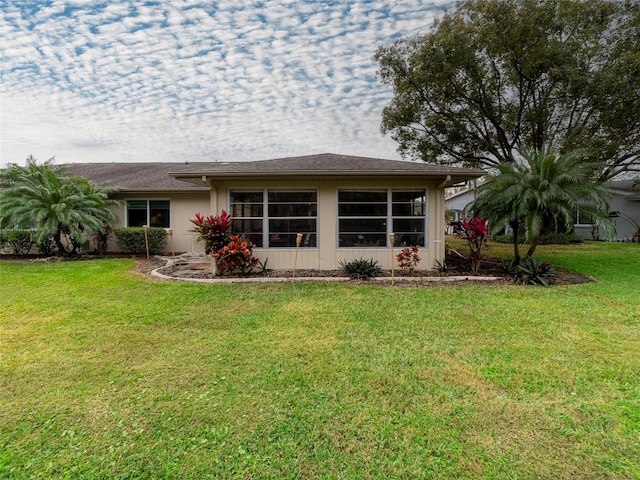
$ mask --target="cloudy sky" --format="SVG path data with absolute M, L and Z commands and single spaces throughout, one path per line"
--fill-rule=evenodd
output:
M 0 0 L 0 73 L 0 166 L 22 162 L 30 154 L 43 161 L 55 155 L 57 163 L 88 162 L 256 160 L 327 152 L 399 159 L 394 141 L 380 133 L 381 112 L 393 93 L 376 78 L 377 65 L 373 57 L 378 46 L 392 43 L 394 39 L 428 32 L 434 21 L 453 1 L 427 0 L 55 0 Z

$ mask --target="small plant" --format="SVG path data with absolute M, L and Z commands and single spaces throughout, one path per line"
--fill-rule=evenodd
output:
M 419 246 L 417 245 L 405 247 L 396 257 L 399 264 L 400 268 L 407 270 L 411 273 L 413 273 L 421 259 L 419 252 Z
M 535 258 L 524 258 L 518 265 L 515 280 L 524 285 L 537 285 L 550 286 L 556 276 L 555 272 L 550 265 Z
M 473 273 L 478 273 L 480 267 L 481 257 L 481 251 L 488 233 L 487 221 L 478 217 L 474 217 L 469 221 L 463 221 L 461 224 L 469 246 L 470 254 L 471 269 Z
M 249 241 L 245 240 L 239 235 L 232 235 L 228 244 L 219 249 L 217 253 L 212 256 L 216 257 L 218 270 L 221 274 L 239 272 L 243 275 L 247 275 L 259 264 L 259 260 L 253 256 L 252 249 L 255 246 Z M 266 269 L 266 261 L 264 265 Z
M 451 270 L 455 270 L 456 267 L 452 266 L 451 266 L 447 263 L 445 259 L 440 260 L 436 259 L 435 262 L 435 268 L 438 272 L 445 273 Z
M 342 261 L 340 262 L 340 266 L 347 274 L 351 279 L 366 279 L 378 276 L 382 271 L 376 260 L 372 259 L 368 260 L 361 258 L 350 262 Z
M 220 214 L 215 216 L 211 215 L 205 217 L 198 213 L 189 220 L 196 226 L 189 231 L 200 234 L 197 240 L 205 242 L 205 253 L 217 252 L 222 248 L 229 243 L 230 239 L 231 223 L 231 216 L 223 209 Z
M 262 275 L 266 275 L 269 270 L 268 270 L 267 266 L 268 262 L 268 258 L 266 258 L 264 262 L 258 259 L 257 263 L 257 267 L 259 270 L 259 274 Z
M 505 261 L 501 262 L 501 266 L 503 273 L 507 276 L 516 279 L 519 271 L 518 264 L 515 259 L 510 260 L 512 261 Z

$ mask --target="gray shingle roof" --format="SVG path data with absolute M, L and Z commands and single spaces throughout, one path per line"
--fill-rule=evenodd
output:
M 211 178 L 267 178 L 273 176 L 304 177 L 353 176 L 364 177 L 415 176 L 443 178 L 450 174 L 454 182 L 476 178 L 484 174 L 481 170 L 452 167 L 432 164 L 333 154 L 322 154 L 274 159 L 270 160 L 241 162 L 173 163 L 92 163 L 68 165 L 69 170 L 75 175 L 84 177 L 96 183 L 118 188 L 123 191 L 175 191 L 204 190 L 209 188 L 202 181 L 202 175 Z
M 152 163 L 79 163 L 66 165 L 72 174 L 86 178 L 98 184 L 104 184 L 126 191 L 164 191 L 207 190 L 207 186 L 189 184 L 171 177 L 169 173 L 188 168 L 193 168 L 193 165 L 181 163 L 150 162 Z
M 464 179 L 470 179 L 477 178 L 484 174 L 482 170 L 445 166 L 420 162 L 411 162 L 325 153 L 323 154 L 282 158 L 261 161 L 241 162 L 223 162 L 211 164 L 192 164 L 192 169 L 183 169 L 179 172 L 171 172 L 172 176 L 189 181 L 204 175 L 213 179 L 217 177 L 243 177 L 296 176 L 374 176 L 378 177 L 395 176 L 416 176 L 439 177 L 450 175 Z

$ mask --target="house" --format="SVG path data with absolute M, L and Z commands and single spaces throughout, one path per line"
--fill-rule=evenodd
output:
M 632 239 L 640 230 L 640 184 L 634 184 L 634 180 L 625 180 L 621 181 L 610 181 L 604 183 L 611 195 L 609 210 L 616 227 L 615 241 L 627 241 Z M 593 239 L 592 226 L 589 218 L 581 217 L 578 210 L 576 223 L 574 227 L 577 234 L 586 239 Z M 597 238 L 606 239 L 605 233 L 601 231 L 596 234 Z
M 640 229 L 640 185 L 634 183 L 632 179 L 622 181 L 610 181 L 604 183 L 611 195 L 609 210 L 616 228 L 616 232 L 613 240 L 620 241 L 626 241 L 632 239 Z M 473 188 L 469 188 L 447 196 L 445 203 L 445 207 L 448 217 L 453 220 L 458 220 L 463 217 L 466 209 L 475 199 Z M 576 222 L 574 226 L 575 233 L 585 239 L 593 239 L 591 219 L 580 215 L 579 210 L 576 215 Z M 597 238 L 606 239 L 605 233 L 601 231 L 596 234 Z
M 477 178 L 485 172 L 480 170 L 392 160 L 331 154 L 320 154 L 260 161 L 183 164 L 76 164 L 69 167 L 74 174 L 119 188 L 117 196 L 123 203 L 118 212 L 121 226 L 156 225 L 172 229 L 175 251 L 203 251 L 204 246 L 194 241 L 189 220 L 196 212 L 217 214 L 224 209 L 233 215 L 233 231 L 255 243 L 254 254 L 274 269 L 289 269 L 293 267 L 297 235 L 302 234 L 296 266 L 303 269 L 337 269 L 341 261 L 361 258 L 374 259 L 384 268 L 391 268 L 393 261 L 389 233 L 395 234 L 394 252 L 407 245 L 421 245 L 421 268 L 428 269 L 444 257 L 444 235 L 445 231 L 444 188 L 455 184 Z

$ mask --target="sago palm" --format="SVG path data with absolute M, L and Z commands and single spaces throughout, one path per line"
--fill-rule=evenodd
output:
M 606 231 L 611 231 L 613 224 L 608 215 L 608 201 L 610 196 L 605 187 L 593 180 L 594 166 L 586 161 L 578 152 L 559 155 L 549 149 L 540 151 L 524 150 L 520 160 L 507 164 L 497 165 L 497 173 L 489 176 L 486 183 L 480 186 L 474 208 L 477 214 L 489 219 L 493 233 L 508 225 L 513 229 L 515 261 L 519 263 L 518 237 L 521 227 L 530 246 L 526 254 L 527 259 L 532 257 L 545 230 L 564 231 L 574 224 L 577 210 L 584 214 L 591 215 Z
M 4 188 L 0 195 L 0 228 L 33 229 L 38 244 L 48 237 L 52 238 L 60 253 L 75 255 L 79 247 L 86 242 L 85 234 L 102 233 L 107 225 L 116 220 L 114 215 L 107 206 L 113 203 L 109 198 L 113 190 L 100 187 L 85 179 L 69 176 L 64 168 L 47 163 L 40 165 L 30 159 L 25 168 L 14 164 L 0 173 L 0 186 Z

